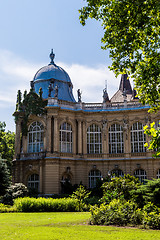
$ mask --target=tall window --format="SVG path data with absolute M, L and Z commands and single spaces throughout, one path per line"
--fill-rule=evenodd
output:
M 94 124 L 93 124 L 89 126 L 87 130 L 87 153 L 92 154 L 97 153 L 101 153 L 102 151 L 102 146 L 101 133 L 101 129 L 98 125 Z
M 143 181 L 147 178 L 146 174 L 146 171 L 142 169 L 138 169 L 134 172 L 134 176 L 138 178 L 139 178 L 140 183 L 141 182 L 145 182 Z
M 34 122 L 30 125 L 28 133 L 28 151 L 29 153 L 34 152 L 38 152 L 43 151 L 44 146 L 43 142 L 44 136 L 44 129 L 43 125 L 39 122 Z
M 71 125 L 66 122 L 64 122 L 60 127 L 60 151 L 63 152 L 71 153 L 72 151 L 72 129 Z
M 98 170 L 91 170 L 89 173 L 89 188 L 93 188 L 96 187 L 97 180 L 102 178 L 101 172 Z
M 109 153 L 123 153 L 124 151 L 123 133 L 123 129 L 121 125 L 117 124 L 112 124 L 109 128 Z
M 39 175 L 37 174 L 33 174 L 29 176 L 28 181 L 28 188 L 30 188 L 34 189 L 38 191 L 39 189 Z
M 131 128 L 131 152 L 145 152 L 146 150 L 144 146 L 145 142 L 146 142 L 146 138 L 143 130 L 143 124 L 139 122 L 137 122 L 133 124 Z

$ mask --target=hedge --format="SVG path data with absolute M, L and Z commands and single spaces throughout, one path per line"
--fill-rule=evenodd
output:
M 14 200 L 14 206 L 17 210 L 19 212 L 71 212 L 78 211 L 77 205 L 78 207 L 77 201 L 76 199 L 66 198 L 59 199 L 45 198 L 34 198 L 26 197 L 24 198 L 19 198 Z

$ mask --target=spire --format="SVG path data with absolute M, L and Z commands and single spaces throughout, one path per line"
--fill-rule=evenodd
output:
M 123 93 L 124 91 L 125 90 L 127 94 L 132 94 L 132 90 L 130 82 L 127 74 L 122 74 L 120 83 L 119 90 L 121 90 Z
M 55 54 L 53 53 L 53 49 L 51 49 L 50 57 L 51 61 L 50 64 L 54 64 L 54 60 Z

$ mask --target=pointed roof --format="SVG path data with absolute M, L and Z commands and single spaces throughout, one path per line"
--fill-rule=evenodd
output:
M 122 74 L 120 83 L 119 90 L 123 91 L 122 92 L 126 91 L 127 94 L 132 94 L 132 90 L 130 82 L 127 74 Z

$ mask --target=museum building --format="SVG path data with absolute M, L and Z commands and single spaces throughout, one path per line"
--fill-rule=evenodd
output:
M 63 184 L 68 181 L 73 185 L 81 182 L 89 188 L 95 188 L 97 179 L 101 179 L 107 176 L 121 176 L 128 174 L 138 177 L 140 181 L 160 177 L 160 160 L 152 157 L 153 152 L 147 151 L 144 145 L 147 140 L 142 127 L 154 121 L 158 127 L 160 117 L 160 113 L 154 114 L 148 113 L 149 106 L 141 104 L 136 96 L 136 92 L 132 88 L 127 74 L 122 74 L 118 91 L 109 99 L 106 87 L 103 91 L 103 98 L 101 103 L 86 103 L 82 101 L 81 92 L 79 88 L 77 92 L 77 102 L 75 99 L 72 92 L 73 85 L 69 76 L 65 70 L 55 64 L 53 49 L 50 55 L 51 60 L 50 64 L 39 69 L 31 82 L 31 89 L 29 93 L 24 92 L 24 99 L 22 102 L 20 91 L 17 100 L 17 106 L 14 114 L 16 122 L 15 151 L 15 156 L 13 162 L 13 183 L 20 182 L 24 183 L 26 186 L 37 189 L 40 194 L 57 194 L 62 192 Z

